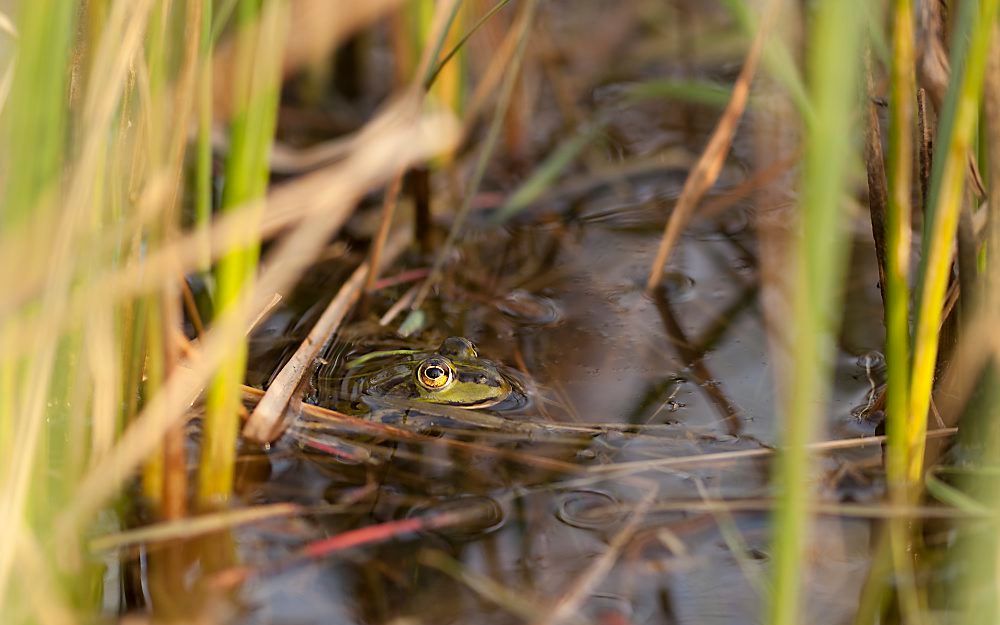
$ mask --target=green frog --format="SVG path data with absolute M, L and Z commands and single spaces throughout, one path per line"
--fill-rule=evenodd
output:
M 480 356 L 472 342 L 462 337 L 451 337 L 444 340 L 436 350 L 402 349 L 385 349 L 360 353 L 335 353 L 325 359 L 317 369 L 313 378 L 314 394 L 310 402 L 351 413 L 363 413 L 391 402 L 426 405 L 430 412 L 435 405 L 470 409 L 509 410 L 523 407 L 527 402 L 524 383 L 516 373 L 499 364 Z

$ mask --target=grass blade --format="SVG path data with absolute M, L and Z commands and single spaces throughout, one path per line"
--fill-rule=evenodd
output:
M 814 115 L 807 118 L 802 182 L 801 230 L 796 240 L 793 300 L 792 366 L 783 403 L 783 445 L 775 467 L 778 503 L 773 519 L 773 581 L 767 621 L 773 625 L 792 625 L 802 622 L 801 596 L 806 538 L 809 521 L 809 457 L 806 448 L 828 396 L 833 344 L 840 313 L 840 293 L 848 247 L 847 227 L 850 217 L 843 204 L 853 152 L 854 114 L 857 98 L 863 11 L 859 1 L 827 0 L 816 4 L 809 31 L 808 71 L 810 76 L 809 101 Z
M 963 3 L 960 7 L 952 63 L 952 75 L 941 117 L 936 145 L 941 149 L 934 160 L 927 208 L 928 214 L 924 238 L 924 253 L 919 284 L 920 288 L 912 365 L 909 414 L 907 425 L 908 460 L 907 477 L 911 482 L 920 482 L 923 472 L 924 440 L 933 384 L 944 298 L 950 272 L 954 243 L 963 196 L 967 165 L 966 156 L 969 152 L 976 123 L 991 32 L 997 16 L 998 0 Z M 967 47 L 961 45 L 965 33 L 969 34 Z

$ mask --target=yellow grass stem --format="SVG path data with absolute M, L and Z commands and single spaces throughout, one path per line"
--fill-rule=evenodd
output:
M 236 64 L 233 89 L 236 108 L 231 127 L 231 148 L 226 167 L 226 184 L 223 196 L 223 211 L 248 203 L 260 201 L 266 191 L 268 180 L 268 158 L 275 128 L 280 76 L 280 54 L 285 28 L 284 5 L 276 0 L 268 0 L 260 7 L 252 0 L 241 0 L 238 9 Z M 246 365 L 246 343 L 241 343 L 229 356 L 220 369 L 208 392 L 203 434 L 202 459 L 199 472 L 198 494 L 201 505 L 208 505 L 228 498 L 232 490 L 237 435 L 239 423 L 240 390 Z M 247 306 L 246 294 L 256 272 L 260 242 L 229 251 L 217 265 L 217 309 L 220 313 Z M 247 229 L 257 228 L 263 201 L 245 225 Z
M 20 3 L 17 17 L 18 55 L 3 121 L 3 208 L 0 212 L 0 231 L 7 233 L 27 230 L 29 225 L 51 214 L 60 191 L 67 115 L 69 46 L 72 40 L 75 6 L 58 0 L 39 0 Z M 32 515 L 34 521 L 47 518 L 48 511 L 60 504 L 46 499 L 48 489 L 41 487 L 47 480 L 47 443 L 46 403 L 52 391 L 50 384 L 59 339 L 58 335 L 39 335 L 34 353 L 24 358 L 0 345 L 0 381 L 12 391 L 0 409 L 4 424 L 0 427 L 9 445 L 0 461 L 0 541 L 9 547 L 0 550 L 0 605 L 20 603 L 9 584 L 15 561 L 13 545 L 21 525 Z M 54 290 L 2 320 L 3 339 L 13 339 L 23 331 L 22 323 L 29 315 L 46 320 L 56 313 L 65 293 L 65 280 L 58 274 L 60 257 L 57 253 L 48 279 Z M 35 256 L 20 259 L 31 263 Z
M 912 0 L 896 0 L 894 4 L 888 161 L 887 262 L 886 280 L 888 389 L 887 393 L 887 433 L 889 437 L 886 466 L 890 484 L 899 485 L 905 481 L 905 471 L 909 462 L 906 432 L 909 385 L 909 274 L 911 235 L 911 208 L 913 153 L 913 117 L 916 94 L 914 67 L 914 33 Z
M 914 38 L 914 17 L 912 0 L 895 0 L 892 10 L 892 44 L 889 128 L 887 167 L 888 199 L 886 215 L 886 260 L 885 283 L 887 380 L 886 421 L 888 441 L 886 455 L 886 469 L 891 498 L 896 506 L 909 505 L 915 491 L 909 487 L 906 472 L 910 462 L 907 439 L 908 422 L 910 350 L 909 303 L 910 296 L 909 279 L 911 237 L 911 211 L 914 113 L 916 94 Z M 898 582 L 900 605 L 908 623 L 919 623 L 921 609 L 914 579 L 910 524 L 902 519 L 893 519 L 889 525 L 889 538 L 893 564 Z M 884 581 L 880 578 L 871 577 L 869 583 L 882 585 Z
M 930 215 L 929 225 L 925 230 L 925 252 L 915 334 L 907 431 L 908 463 L 906 475 L 911 482 L 920 482 L 923 472 L 926 428 L 933 384 L 944 298 L 950 274 L 956 229 L 963 199 L 968 155 L 976 125 L 990 36 L 997 14 L 998 0 L 962 3 L 958 17 L 960 33 L 966 25 L 969 36 L 966 54 L 961 36 L 952 38 L 957 49 L 953 55 L 952 76 L 939 129 L 928 204 Z
M 461 233 L 471 208 L 473 199 L 486 172 L 487 165 L 493 154 L 505 120 L 520 73 L 521 68 L 534 20 L 537 2 L 530 0 L 524 4 L 515 29 L 517 36 L 517 46 L 512 60 L 507 68 L 500 86 L 492 119 L 464 195 L 462 204 L 457 211 L 446 241 L 436 256 L 431 273 L 421 286 L 411 307 L 411 315 L 417 313 L 442 273 L 450 251 Z M 432 58 L 436 58 L 436 52 Z

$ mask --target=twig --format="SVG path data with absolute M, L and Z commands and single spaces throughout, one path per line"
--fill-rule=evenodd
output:
M 920 519 L 936 518 L 949 519 L 969 519 L 987 517 L 985 513 L 976 513 L 949 506 L 907 505 L 900 506 L 877 503 L 870 504 L 827 502 L 811 502 L 808 507 L 814 514 L 847 518 L 880 519 L 907 518 Z M 661 501 L 650 507 L 650 512 L 693 512 L 712 513 L 767 512 L 774 509 L 776 502 L 772 499 L 722 499 Z M 592 509 L 587 512 L 594 515 L 618 511 L 625 507 L 621 504 Z
M 273 293 L 268 303 L 264 305 L 248 326 L 246 332 L 249 335 L 258 324 L 279 304 L 282 299 L 282 295 L 279 293 Z
M 368 272 L 365 282 L 364 292 L 368 293 L 373 290 L 373 286 L 378 277 L 383 249 L 386 244 L 398 201 L 404 173 L 400 172 L 395 176 L 387 189 L 383 200 L 381 220 L 375 237 L 372 242 L 368 260 Z
M 426 566 L 435 568 L 467 586 L 480 597 L 489 601 L 525 621 L 533 620 L 543 611 L 537 599 L 525 594 L 524 590 L 508 588 L 487 576 L 471 571 L 461 563 L 439 550 L 424 550 L 418 556 L 420 563 Z
M 740 73 L 733 88 L 731 97 L 704 151 L 688 177 L 667 223 L 655 258 L 652 265 L 646 289 L 650 294 L 661 281 L 666 263 L 696 205 L 703 195 L 717 180 L 733 137 L 737 125 L 746 106 L 750 87 L 776 5 L 776 0 L 770 0 L 764 10 L 764 15 Z
M 928 119 L 927 102 L 927 91 L 920 88 L 917 92 L 917 114 L 919 138 L 918 155 L 918 177 L 920 192 L 920 205 L 922 213 L 926 213 L 929 189 L 929 183 L 932 166 L 933 142 L 933 133 Z
M 292 395 L 319 351 L 331 335 L 338 327 L 350 309 L 358 300 L 362 292 L 362 286 L 370 271 L 369 262 L 359 266 L 333 299 L 295 353 L 278 374 L 261 400 L 254 409 L 243 430 L 244 437 L 257 443 L 266 443 L 274 440 L 280 435 L 287 423 L 282 417 Z M 387 246 L 384 254 L 385 260 L 391 262 L 404 248 L 409 238 L 406 232 L 394 238 Z
M 404 310 L 412 304 L 420 285 L 414 285 L 404 293 L 402 297 L 393 304 L 379 320 L 379 325 L 384 327 L 388 325 Z
M 357 433 L 396 440 L 401 440 L 452 448 L 483 455 L 491 455 L 524 465 L 568 475 L 583 473 L 583 468 L 576 464 L 520 451 L 444 437 L 431 436 L 400 427 L 364 420 L 312 404 L 300 403 L 299 409 L 303 415 L 313 418 L 319 424 L 319 429 L 326 429 L 331 433 Z M 264 392 L 252 387 L 243 386 L 244 399 L 254 401 L 263 396 Z
M 772 449 L 765 448 L 713 453 L 608 464 L 587 468 L 590 474 L 627 473 L 671 467 L 731 462 L 735 461 L 768 457 L 777 453 Z M 807 450 L 814 452 L 844 449 L 880 444 L 886 441 L 886 436 L 865 437 L 825 441 L 806 445 Z M 928 431 L 926 436 L 928 440 L 951 436 L 957 432 L 958 428 L 944 428 Z
M 784 174 L 801 159 L 801 153 L 796 153 L 790 157 L 779 159 L 754 172 L 734 187 L 706 201 L 701 207 L 701 215 L 706 216 L 711 216 L 726 210 L 742 199 L 746 198 L 759 189 L 771 183 Z
M 493 154 L 520 72 L 534 18 L 537 2 L 530 0 L 524 6 L 518 26 L 514 30 L 518 33 L 516 50 L 502 82 L 492 120 L 467 188 L 463 202 L 456 214 L 447 238 L 437 255 L 430 274 L 419 290 L 412 306 L 414 310 L 419 309 L 441 275 L 450 252 L 462 230 L 470 211 L 472 201 L 485 174 L 488 163 Z
M 473 521 L 479 516 L 477 511 L 459 510 L 386 522 L 343 532 L 308 544 L 292 557 L 263 567 L 239 566 L 224 570 L 216 574 L 211 580 L 211 586 L 218 588 L 231 588 L 254 576 L 274 572 L 278 572 L 314 559 L 324 558 L 347 550 L 403 538 L 415 533 L 436 530 Z
M 983 101 L 987 138 L 987 144 L 990 149 L 988 161 L 989 167 L 987 173 L 989 194 L 987 198 L 987 233 L 985 239 L 988 252 L 987 257 L 986 281 L 988 297 L 983 300 L 994 311 L 1000 310 L 1000 247 L 1000 26 L 995 26 L 993 32 L 993 49 L 984 79 L 984 90 Z
M 203 336 L 205 330 L 192 290 L 186 280 L 181 276 L 179 280 L 181 287 L 181 293 L 183 300 L 183 306 L 189 316 L 197 337 Z
M 579 575 L 572 585 L 557 601 L 543 618 L 537 621 L 537 625 L 557 625 L 574 614 L 585 599 L 596 585 L 607 576 L 623 549 L 633 537 L 645 517 L 659 490 L 654 486 L 635 507 L 629 520 L 621 530 L 613 537 L 605 551 L 586 569 Z
M 737 437 L 742 429 L 742 409 L 725 394 L 719 385 L 709 382 L 715 379 L 704 360 L 704 353 L 698 351 L 685 334 L 675 316 L 664 291 L 664 287 L 660 286 L 654 290 L 653 297 L 668 337 L 681 359 L 693 374 L 699 386 L 714 405 L 725 423 L 728 433 Z
M 430 170 L 425 166 L 411 168 L 407 176 L 407 190 L 413 201 L 414 223 L 414 236 L 422 253 L 429 254 L 433 249 L 433 241 L 432 237 L 433 223 L 431 205 Z
M 865 64 L 868 106 L 868 121 L 866 129 L 866 147 L 865 152 L 868 186 L 868 199 L 871 223 L 879 275 L 879 289 L 883 303 L 883 318 L 885 326 L 888 327 L 888 315 L 886 295 L 886 273 L 887 269 L 886 242 L 886 220 L 888 201 L 887 181 L 878 113 L 870 47 L 865 53 Z
M 128 531 L 97 537 L 91 541 L 89 545 L 91 552 L 98 552 L 142 544 L 189 538 L 237 526 L 261 521 L 272 518 L 299 514 L 303 509 L 296 504 L 280 503 L 200 515 L 181 520 L 155 524 Z

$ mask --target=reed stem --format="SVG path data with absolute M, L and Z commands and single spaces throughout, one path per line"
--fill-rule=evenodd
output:
M 924 465 L 925 435 L 933 385 L 945 293 L 949 278 L 955 237 L 962 204 L 967 166 L 967 158 L 976 124 L 991 31 L 997 15 L 998 0 L 984 0 L 980 2 L 967 2 L 960 5 L 957 28 L 958 36 L 953 37 L 952 73 L 940 121 L 936 145 L 940 148 L 933 161 L 924 244 L 924 260 L 922 266 L 915 335 L 907 426 L 907 480 L 913 483 L 921 482 Z M 962 45 L 965 33 L 969 35 L 967 47 Z
M 226 165 L 226 185 L 223 192 L 222 211 L 226 212 L 238 206 L 257 202 L 257 210 L 244 225 L 248 230 L 256 227 L 268 181 L 268 158 L 275 128 L 280 76 L 280 48 L 285 23 L 279 0 L 265 0 L 262 5 L 254 0 L 239 0 L 234 91 L 235 112 L 231 126 L 231 149 Z M 247 348 L 243 342 L 230 355 L 217 374 L 208 392 L 201 464 L 199 468 L 198 500 L 204 506 L 228 499 L 232 490 L 240 405 L 240 388 L 246 366 Z M 247 293 L 256 271 L 260 244 L 251 244 L 231 251 L 220 259 L 216 271 L 218 288 L 216 309 L 220 315 L 247 304 Z
M 813 114 L 806 122 L 802 184 L 801 228 L 796 240 L 793 308 L 792 365 L 783 404 L 783 440 L 773 476 L 777 483 L 777 505 L 773 518 L 773 581 L 767 621 L 773 625 L 792 625 L 803 622 L 801 611 L 801 594 L 811 495 L 809 487 L 810 463 L 806 447 L 827 404 L 833 347 L 840 316 L 840 292 L 848 251 L 847 227 L 850 216 L 843 203 L 853 154 L 854 116 L 857 100 L 861 34 L 863 30 L 862 7 L 859 1 L 829 0 L 817 3 L 809 31 L 810 46 L 808 51 L 809 99 Z

